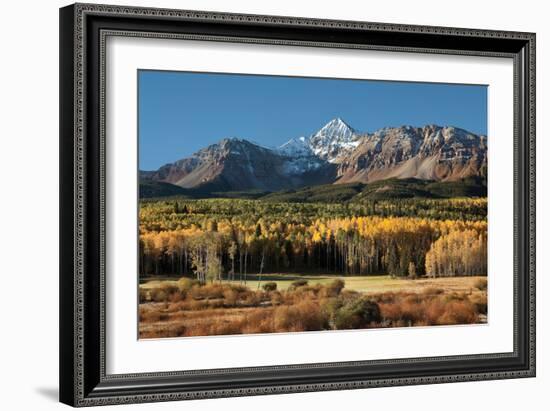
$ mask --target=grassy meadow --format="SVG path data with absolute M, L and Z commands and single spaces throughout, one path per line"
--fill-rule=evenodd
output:
M 224 281 L 223 284 L 244 285 L 253 290 L 260 289 L 267 283 L 275 283 L 278 291 L 287 291 L 295 281 L 306 280 L 311 286 L 320 285 L 327 286 L 337 279 L 344 281 L 346 289 L 366 294 L 376 294 L 384 292 L 391 292 L 402 291 L 418 293 L 422 293 L 428 288 L 441 288 L 447 293 L 468 293 L 477 288 L 476 284 L 487 277 L 480 276 L 430 278 L 421 278 L 413 280 L 405 278 L 392 277 L 388 275 L 362 276 L 350 276 L 346 277 L 331 275 L 305 275 L 277 273 L 279 274 L 263 274 L 261 280 L 258 275 L 249 275 L 246 284 L 238 281 Z M 143 279 L 140 285 L 140 290 L 147 290 L 178 285 L 178 278 Z
M 446 325 L 483 323 L 487 322 L 487 278 L 480 276 L 426 279 L 401 279 L 384 276 L 361 277 L 307 276 L 273 274 L 263 276 L 261 284 L 258 279 L 252 279 L 245 285 L 229 282 L 201 285 L 190 280 L 149 280 L 140 285 L 140 338 L 149 338 L 310 331 L 346 329 Z

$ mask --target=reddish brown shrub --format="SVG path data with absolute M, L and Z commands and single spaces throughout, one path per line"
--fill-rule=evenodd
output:
M 184 306 L 185 308 L 184 309 L 190 310 L 192 311 L 205 309 L 210 307 L 207 301 L 203 300 L 196 300 L 192 299 L 186 301 Z
M 207 298 L 214 299 L 223 298 L 224 286 L 219 284 L 208 284 L 204 285 L 195 285 L 187 292 L 195 299 L 203 299 Z
M 445 305 L 445 311 L 438 320 L 438 324 L 442 325 L 465 324 L 475 323 L 477 320 L 477 316 L 475 308 L 473 304 L 468 302 L 460 301 L 453 301 L 455 302 L 450 302 Z
M 238 292 L 230 288 L 228 288 L 223 291 L 224 305 L 226 307 L 233 307 L 237 305 L 239 294 Z
M 243 333 L 269 333 L 274 332 L 274 324 L 273 311 L 265 309 L 257 309 L 251 313 L 246 316 L 246 320 L 244 322 Z
M 270 293 L 270 299 L 273 306 L 282 304 L 283 300 L 283 298 L 280 292 L 276 291 Z
M 379 303 L 382 319 L 392 321 L 392 325 L 397 321 L 401 320 L 402 316 L 402 311 L 400 305 L 391 302 L 389 303 Z
M 249 292 L 248 293 L 244 293 L 239 296 L 242 300 L 242 304 L 249 307 L 253 306 L 257 306 L 261 301 L 261 293 Z
M 425 295 L 439 295 L 444 293 L 444 289 L 433 287 L 427 287 L 421 292 Z
M 407 322 L 409 326 L 415 325 L 415 322 L 423 319 L 422 305 L 417 302 L 411 302 L 406 300 L 400 302 L 401 314 L 401 320 Z
M 281 306 L 276 308 L 274 315 L 274 327 L 277 332 L 294 331 L 306 331 L 321 330 L 325 328 L 327 324 L 327 319 L 321 311 L 319 305 L 311 301 L 304 301 L 293 306 Z
M 437 299 L 433 299 L 428 301 L 427 301 L 422 304 L 423 314 L 423 320 L 418 320 L 416 325 L 420 325 L 420 323 L 427 325 L 433 325 L 438 324 L 438 321 L 445 311 L 445 304 L 441 300 Z
M 397 298 L 395 293 L 393 292 L 384 292 L 386 293 L 379 294 L 372 296 L 373 300 L 379 303 L 388 304 L 393 304 L 396 299 Z
M 159 288 L 154 288 L 149 291 L 149 294 L 152 301 L 157 302 L 164 302 L 168 299 L 168 295 L 163 289 Z
M 444 296 L 443 298 L 446 303 L 467 301 L 469 300 L 469 296 L 464 293 L 452 293 Z
M 184 295 L 182 295 L 182 293 L 178 291 L 171 294 L 169 294 L 168 299 L 171 303 L 176 303 L 181 301 L 184 299 Z

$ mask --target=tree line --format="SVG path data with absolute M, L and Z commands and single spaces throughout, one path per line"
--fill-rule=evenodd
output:
M 163 201 L 141 203 L 140 212 L 140 233 L 139 252 L 141 276 L 192 276 L 203 282 L 226 279 L 246 281 L 248 275 L 279 272 L 284 273 L 332 273 L 346 275 L 389 274 L 401 277 L 471 275 L 485 275 L 487 265 L 487 224 L 485 220 L 443 219 L 413 217 L 368 215 L 362 216 L 346 216 L 347 210 L 339 205 L 299 204 L 265 204 L 246 200 L 198 200 L 172 203 Z M 472 209 L 480 206 L 480 200 L 460 199 Z M 452 205 L 453 200 L 440 200 Z

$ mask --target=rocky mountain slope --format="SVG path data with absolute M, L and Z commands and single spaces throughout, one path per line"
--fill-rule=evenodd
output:
M 149 180 L 167 182 L 185 188 L 190 188 L 208 184 L 213 189 L 218 191 L 259 189 L 263 190 L 274 191 L 286 188 L 317 184 L 330 183 L 336 178 L 336 167 L 311 154 L 300 156 L 288 156 L 274 150 L 259 146 L 246 140 L 234 138 L 228 138 L 202 149 L 190 157 L 162 166 L 158 171 L 142 173 L 142 177 Z
M 338 166 L 338 182 L 364 182 L 381 180 L 389 178 L 413 178 L 441 181 L 452 181 L 473 176 L 484 176 L 487 163 L 487 141 L 485 136 L 480 136 L 455 127 L 441 127 L 432 125 L 419 128 L 406 126 L 397 128 L 384 128 L 374 133 L 362 136 L 359 144 L 350 155 L 342 159 Z

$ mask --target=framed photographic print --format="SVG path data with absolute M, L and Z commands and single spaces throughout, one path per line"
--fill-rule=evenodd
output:
M 60 398 L 63 403 L 80 406 L 527 377 L 535 376 L 535 34 L 526 33 L 83 4 L 60 9 L 60 147 L 61 151 Z

